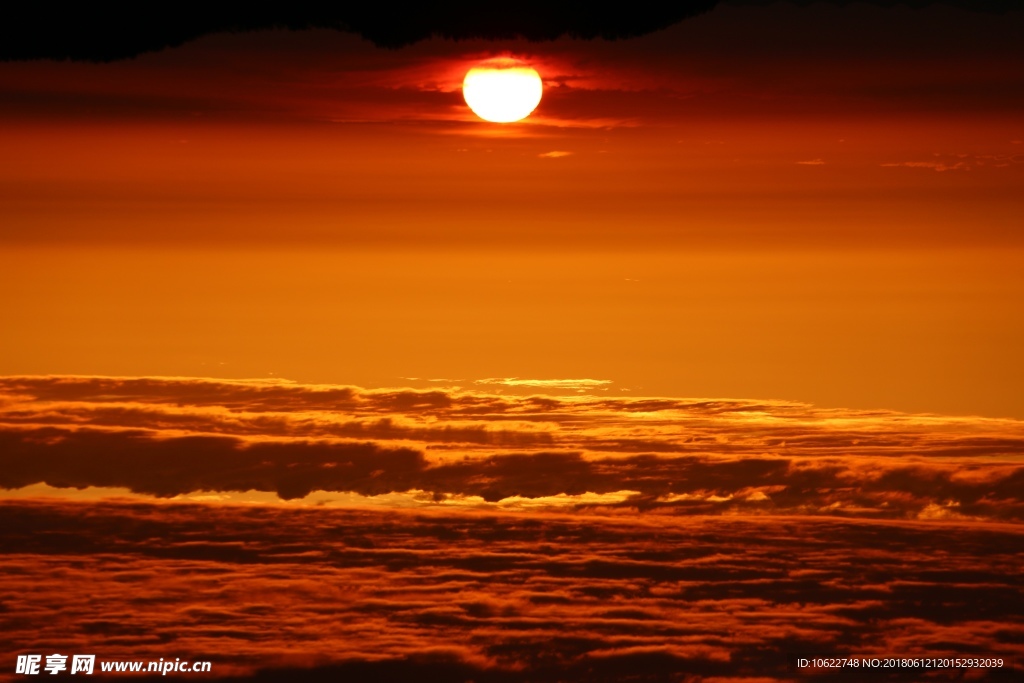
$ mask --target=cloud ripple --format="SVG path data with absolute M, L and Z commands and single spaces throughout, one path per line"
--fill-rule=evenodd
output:
M 0 630 L 13 653 L 96 652 L 100 659 L 179 657 L 213 661 L 215 674 L 269 680 L 681 681 L 700 680 L 772 681 L 816 678 L 797 673 L 791 658 L 798 653 L 923 654 L 995 654 L 1020 661 L 1024 631 L 1020 577 L 1024 538 L 1018 525 L 840 520 L 823 518 L 655 517 L 627 519 L 597 515 L 528 515 L 164 503 L 0 502 L 0 539 L 3 543 Z

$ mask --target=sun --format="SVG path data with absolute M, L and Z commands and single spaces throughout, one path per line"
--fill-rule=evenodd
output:
M 466 74 L 463 84 L 463 93 L 466 103 L 477 116 L 487 121 L 499 123 L 508 123 L 522 120 L 535 110 L 541 99 L 543 86 L 541 78 L 535 69 L 510 60 L 501 60 L 474 67 Z

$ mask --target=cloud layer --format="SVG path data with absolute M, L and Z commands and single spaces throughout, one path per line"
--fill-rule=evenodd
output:
M 438 505 L 528 504 L 538 500 L 555 505 L 582 507 L 598 505 L 656 514 L 820 514 L 853 517 L 1016 521 L 1024 518 L 1023 424 L 1016 420 L 910 415 L 879 411 L 825 410 L 788 402 L 646 398 L 511 396 L 460 390 L 377 390 L 268 381 L 228 381 L 176 378 L 62 377 L 5 377 L 0 382 L 0 486 L 11 489 L 44 483 L 54 487 L 123 487 L 137 493 L 165 497 L 202 492 L 272 492 L 285 499 L 300 499 L 316 491 L 352 493 L 365 496 L 422 491 Z
M 213 661 L 213 674 L 274 679 L 553 681 L 807 680 L 790 661 L 797 654 L 855 653 L 884 655 L 995 654 L 1020 662 L 1024 632 L 1020 575 L 1024 541 L 1021 527 L 791 518 L 704 517 L 627 519 L 598 515 L 546 515 L 311 509 L 253 506 L 8 501 L 0 505 L 2 633 L 12 653 L 96 653 L 100 659 L 177 657 Z
M 0 378 L 0 484 L 12 490 L 0 504 L 0 631 L 10 654 L 96 653 L 98 660 L 211 660 L 215 677 L 231 680 L 522 681 L 746 681 L 838 680 L 829 672 L 795 669 L 800 654 L 994 655 L 1008 665 L 999 671 L 913 671 L 907 680 L 1011 680 L 1024 653 L 1022 470 L 1024 429 L 1019 421 L 820 409 L 788 402 L 592 396 L 513 396 L 455 389 L 411 390 L 191 378 L 23 377 Z M 94 499 L 111 489 L 134 491 L 135 499 Z M 334 495 L 345 507 L 320 506 Z

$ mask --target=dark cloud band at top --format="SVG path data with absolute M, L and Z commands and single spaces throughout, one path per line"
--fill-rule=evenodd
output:
M 566 36 L 585 39 L 624 39 L 651 33 L 714 9 L 717 5 L 762 6 L 777 4 L 774 0 L 694 0 L 672 3 L 634 2 L 615 6 L 576 1 L 555 4 L 530 0 L 510 4 L 489 4 L 458 2 L 421 4 L 394 2 L 325 5 L 312 2 L 269 3 L 248 6 L 244 9 L 205 5 L 201 11 L 190 11 L 169 3 L 152 3 L 130 10 L 81 5 L 68 6 L 38 2 L 8 15 L 0 26 L 0 60 L 65 59 L 88 61 L 110 61 L 177 46 L 209 34 L 276 29 L 330 29 L 356 33 L 379 47 L 398 48 L 431 38 L 547 41 Z M 935 6 L 946 6 L 965 10 L 1003 13 L 1021 8 L 1014 0 L 861 0 L 857 4 L 891 7 L 902 5 L 920 9 Z M 855 3 L 843 0 L 830 0 L 830 4 L 843 6 Z M 810 5 L 812 0 L 801 0 L 796 5 Z
M 110 61 L 178 45 L 211 33 L 280 29 L 331 29 L 353 32 L 381 47 L 397 48 L 433 37 L 452 39 L 506 39 L 551 40 L 565 35 L 582 38 L 626 38 L 651 32 L 713 8 L 718 0 L 699 0 L 655 7 L 653 3 L 632 3 L 628 12 L 606 9 L 589 2 L 548 3 L 527 0 L 513 4 L 488 4 L 456 2 L 423 4 L 388 2 L 326 5 L 312 2 L 268 3 L 247 8 L 207 6 L 200 12 L 184 12 L 176 5 L 160 12 L 152 3 L 134 12 L 121 10 L 98 11 L 92 5 L 58 11 L 42 2 L 15 21 L 5 21 L 0 30 L 0 59 L 62 59 Z

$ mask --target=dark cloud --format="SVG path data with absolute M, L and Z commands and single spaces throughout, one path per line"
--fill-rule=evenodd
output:
M 208 6 L 190 11 L 177 5 L 167 5 L 162 12 L 151 4 L 143 10 L 51 7 L 47 2 L 23 9 L 13 20 L 5 21 L 0 31 L 1 59 L 71 59 L 103 61 L 127 58 L 149 51 L 176 46 L 207 34 L 272 29 L 332 29 L 353 32 L 382 47 L 400 47 L 433 37 L 461 40 L 523 38 L 534 41 L 554 39 L 564 35 L 582 38 L 623 38 L 646 34 L 713 8 L 717 0 L 699 0 L 673 5 L 642 3 L 625 12 L 618 8 L 583 2 L 546 3 L 527 0 L 511 5 L 456 2 L 423 4 L 392 2 L 344 4 L 328 7 L 318 2 L 272 3 L 244 9 Z
M 290 385 L 286 383 L 209 381 L 201 379 L 181 378 L 124 378 L 57 376 L 3 377 L 4 392 L 16 394 L 23 392 L 45 401 L 70 401 L 94 399 L 104 395 L 106 401 L 117 400 L 144 403 L 169 403 L 181 405 L 220 405 L 228 408 L 243 407 L 249 410 L 275 410 L 301 408 L 342 409 L 351 405 L 356 392 L 350 387 L 319 387 L 311 385 Z M 223 391 L 230 385 L 230 392 Z
M 0 486 L 16 488 L 42 483 L 57 487 L 124 487 L 138 493 L 167 497 L 198 492 L 273 492 L 285 499 L 301 498 L 315 491 L 353 492 L 365 496 L 414 491 L 428 491 L 438 502 L 454 497 L 477 497 L 493 503 L 508 499 L 632 492 L 620 505 L 692 514 L 747 510 L 781 513 L 803 512 L 891 517 L 937 514 L 1020 519 L 1024 509 L 1019 493 L 1024 485 L 1024 469 L 1011 465 L 964 468 L 947 465 L 882 463 L 867 465 L 855 459 L 818 459 L 806 462 L 776 457 L 719 458 L 690 455 L 669 457 L 651 454 L 590 459 L 577 452 L 501 452 L 444 462 L 430 462 L 420 449 L 390 447 L 377 442 L 282 440 L 246 440 L 226 436 L 166 435 L 140 430 L 61 429 L 45 428 L 0 430 Z
M 887 8 L 900 7 L 908 7 L 916 9 L 924 9 L 934 7 L 946 7 L 979 12 L 1004 13 L 1020 9 L 1020 4 L 1011 0 L 721 0 L 721 4 L 740 6 L 770 6 L 784 3 L 803 7 L 828 4 L 842 7 L 854 5 L 868 5 Z
M 631 3 L 627 6 L 599 5 L 582 1 L 549 3 L 526 0 L 511 5 L 458 2 L 419 4 L 386 2 L 340 5 L 327 8 L 322 3 L 300 2 L 262 4 L 241 9 L 207 6 L 195 11 L 166 3 L 135 10 L 99 8 L 93 5 L 68 7 L 39 2 L 8 14 L 0 28 L 0 59 L 66 59 L 100 61 L 117 60 L 186 43 L 207 34 L 275 29 L 331 29 L 355 33 L 381 47 L 397 48 L 435 37 L 458 40 L 483 39 L 489 40 L 524 39 L 534 41 L 553 40 L 560 37 L 620 39 L 644 35 L 714 9 L 719 0 L 691 0 L 679 3 Z M 1020 8 L 1014 0 L 863 0 L 857 3 L 888 7 L 907 5 L 917 8 L 945 6 L 968 10 L 1003 13 Z M 724 0 L 723 5 L 761 6 L 777 4 L 771 0 Z M 830 4 L 843 6 L 854 3 L 841 0 L 830 0 Z M 802 0 L 797 5 L 812 5 L 811 0 Z

